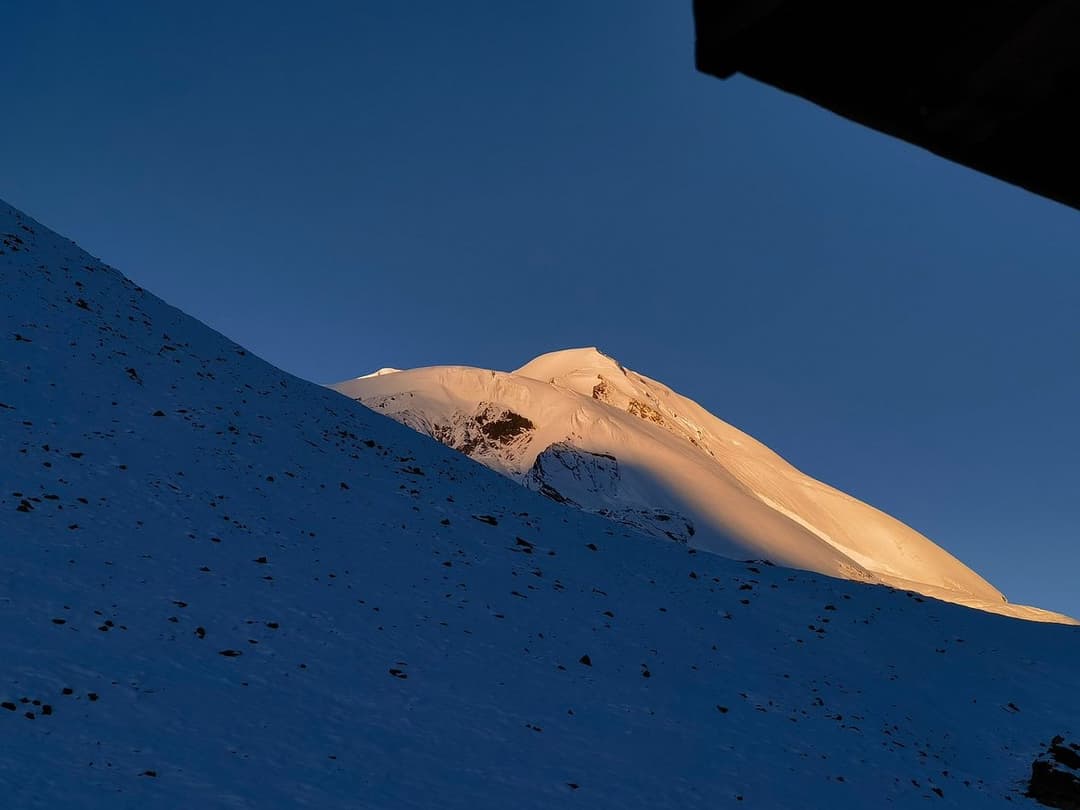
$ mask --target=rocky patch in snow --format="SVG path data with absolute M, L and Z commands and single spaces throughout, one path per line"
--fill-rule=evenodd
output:
M 1069 742 L 1061 735 L 1054 737 L 1045 751 L 1033 762 L 1031 775 L 1025 795 L 1036 800 L 1043 805 L 1064 810 L 1080 810 L 1080 744 Z

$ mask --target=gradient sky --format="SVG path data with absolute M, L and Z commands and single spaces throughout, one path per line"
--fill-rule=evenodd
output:
M 290 372 L 320 383 L 356 376 L 378 367 L 458 363 L 511 370 L 545 350 L 594 344 L 636 370 L 662 380 L 763 441 L 806 471 L 895 515 L 957 554 L 1012 599 L 1080 615 L 1080 425 L 1080 213 L 956 166 L 743 78 L 721 82 L 693 71 L 691 2 L 276 2 L 95 3 L 34 0 L 4 10 L 0 195 L 161 296 Z

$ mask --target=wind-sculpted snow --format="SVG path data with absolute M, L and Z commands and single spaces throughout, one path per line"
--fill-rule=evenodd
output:
M 435 367 L 361 377 L 332 387 L 552 498 L 644 531 L 736 559 L 750 557 L 863 582 L 887 584 L 974 607 L 1029 619 L 1070 622 L 1069 618 L 1035 608 L 1009 604 L 1000 592 L 945 550 L 903 523 L 798 471 L 770 449 L 661 384 L 628 369 L 615 360 L 591 348 L 549 353 L 510 373 L 462 367 Z M 462 426 L 483 438 L 478 426 L 510 411 L 529 424 L 508 446 L 469 439 Z M 606 466 L 595 462 L 605 457 L 612 459 Z
M 560 506 L 331 391 L 290 377 L 162 302 L 25 216 L 0 204 L 0 540 L 4 547 L 0 589 L 0 785 L 9 808 L 415 808 L 896 807 L 999 807 L 1023 805 L 1033 764 L 1057 734 L 1074 740 L 1079 724 L 1076 629 L 1016 621 L 897 591 L 705 554 Z

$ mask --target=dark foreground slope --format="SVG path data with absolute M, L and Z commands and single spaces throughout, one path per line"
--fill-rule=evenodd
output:
M 752 807 L 1021 806 L 1032 762 L 1058 733 L 1071 742 L 1080 725 L 1077 629 L 1021 622 L 895 592 L 756 564 L 735 563 L 615 529 L 611 523 L 563 508 L 334 393 L 290 377 L 145 292 L 35 222 L 0 203 L 0 703 L 0 786 L 5 807 L 266 807 L 476 808 L 738 806 Z

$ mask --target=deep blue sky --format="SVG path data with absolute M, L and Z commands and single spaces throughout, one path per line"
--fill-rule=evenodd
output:
M 593 344 L 645 374 L 658 378 L 769 444 L 803 469 L 899 517 L 947 547 L 1017 600 L 1079 614 L 1080 471 L 1080 214 L 951 164 L 745 79 L 720 82 L 693 71 L 690 2 L 279 2 L 93 3 L 34 0 L 4 10 L 0 194 L 166 299 L 294 374 L 322 383 L 352 377 L 377 367 L 461 363 L 509 369 L 546 350 Z

